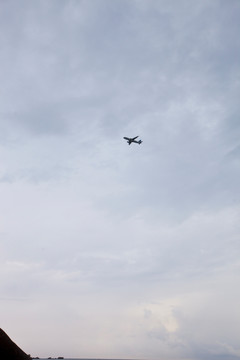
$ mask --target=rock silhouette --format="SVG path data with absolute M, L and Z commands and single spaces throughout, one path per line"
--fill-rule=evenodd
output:
M 16 345 L 2 329 L 0 329 L 0 359 L 3 360 L 29 360 L 32 358 L 28 355 Z

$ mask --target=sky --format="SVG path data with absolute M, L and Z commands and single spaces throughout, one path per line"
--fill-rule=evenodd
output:
M 0 0 L 0 327 L 26 352 L 39 357 L 54 356 L 100 358 L 129 358 L 165 360 L 240 360 L 240 314 L 239 310 L 240 292 L 240 102 L 240 0 L 72 0 L 30 1 Z M 129 146 L 123 138 L 137 136 L 144 142 Z

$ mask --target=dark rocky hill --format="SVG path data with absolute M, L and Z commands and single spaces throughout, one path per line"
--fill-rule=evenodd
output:
M 28 355 L 16 345 L 2 329 L 0 329 L 0 359 L 3 360 L 28 360 L 32 358 Z

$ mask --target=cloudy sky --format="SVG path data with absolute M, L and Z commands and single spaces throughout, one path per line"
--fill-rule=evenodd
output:
M 48 0 L 0 0 L 0 326 L 25 352 L 43 357 L 47 356 L 119 358 L 139 358 L 163 360 L 193 360 L 240 359 L 239 335 L 240 331 L 240 188 L 239 184 L 240 166 L 240 0 Z M 122 136 L 137 136 L 143 140 L 142 145 L 133 144 L 129 147 Z

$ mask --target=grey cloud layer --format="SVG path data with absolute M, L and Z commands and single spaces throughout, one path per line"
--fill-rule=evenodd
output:
M 2 50 L 0 60 L 0 240 L 2 325 L 12 338 L 20 339 L 25 348 L 42 356 L 64 354 L 72 356 L 190 359 L 240 358 L 237 335 L 240 329 L 235 309 L 239 295 L 236 284 L 239 280 L 239 76 L 238 61 L 240 49 L 238 41 L 240 5 L 238 1 L 202 1 L 198 4 L 187 1 L 103 1 L 2 2 L 0 8 L 0 42 Z M 138 135 L 144 140 L 141 146 L 127 146 L 121 137 Z M 22 314 L 27 318 L 23 330 L 20 325 Z M 49 333 L 44 337 L 41 330 L 47 326 Z M 36 341 L 41 333 L 41 345 Z M 67 337 L 70 342 L 58 341 Z

